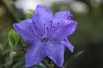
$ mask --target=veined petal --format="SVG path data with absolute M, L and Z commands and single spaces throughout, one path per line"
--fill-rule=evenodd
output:
M 44 18 L 41 20 L 46 19 L 42 22 L 45 22 L 45 20 L 50 20 L 50 22 L 53 16 L 52 11 L 48 8 L 46 8 L 40 5 L 37 5 L 35 12 L 35 16 L 37 14 L 38 15 L 42 18 Z
M 64 45 L 60 44 L 62 43 L 56 42 L 58 43 L 49 43 L 46 48 L 46 53 L 49 58 L 60 67 L 62 67 L 64 60 L 64 48 L 65 50 Z
M 57 12 L 54 16 L 54 19 L 68 19 L 68 20 L 72 18 L 74 16 L 68 11 L 59 11 L 61 12 Z
M 74 46 L 70 43 L 68 39 L 67 38 L 62 41 L 62 42 L 67 48 L 68 46 L 68 48 L 72 53 L 74 49 Z
M 25 57 L 26 63 L 26 65 L 24 66 L 29 67 L 36 64 L 46 57 L 45 49 L 42 43 L 37 41 L 38 42 L 34 43 L 30 44 L 30 45 L 28 49 Z
M 39 32 L 42 33 L 44 32 L 44 27 L 50 27 L 52 18 L 53 18 L 53 15 L 50 9 L 44 7 L 39 5 L 37 5 L 35 12 L 35 13 L 32 17 L 33 24 L 34 22 L 37 27 Z
M 69 20 L 63 20 L 57 19 L 59 20 L 54 21 L 53 25 L 54 25 L 56 29 L 55 30 L 51 37 L 52 39 L 59 40 L 63 40 L 68 36 L 72 34 L 76 29 L 77 23 L 75 21 L 71 20 L 67 21 Z M 56 24 L 60 23 L 59 24 L 59 25 Z
M 26 19 L 28 20 L 24 20 L 19 23 L 17 23 L 13 24 L 14 29 L 23 37 L 24 41 L 29 43 L 33 41 L 32 40 L 36 39 L 38 38 L 34 35 L 36 34 L 33 34 L 33 33 L 30 28 L 30 27 L 32 24 L 32 23 L 31 19 Z

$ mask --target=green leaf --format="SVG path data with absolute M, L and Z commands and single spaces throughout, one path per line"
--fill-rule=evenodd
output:
M 65 68 L 70 68 L 66 66 L 70 66 L 80 55 L 84 53 L 84 51 L 79 51 L 81 52 L 78 52 L 69 59 L 69 61 L 67 61 L 67 63 L 62 67 Z
M 10 54 L 10 61 L 12 64 L 13 58 L 16 54 L 16 52 L 15 51 L 11 51 Z
M 24 57 L 20 59 L 12 68 L 21 68 L 21 66 L 24 66 Z
M 19 33 L 16 33 L 12 28 L 8 34 L 8 40 L 9 46 L 10 46 L 12 50 L 16 47 L 19 41 L 19 37 L 21 37 L 17 34 Z

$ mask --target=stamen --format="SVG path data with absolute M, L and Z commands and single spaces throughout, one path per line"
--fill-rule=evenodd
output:
M 31 25 L 30 27 L 30 28 L 33 33 L 32 27 L 31 29 Z
M 30 28 L 31 30 L 31 25 Z
M 54 25 L 53 28 L 55 28 Z
M 43 36 L 41 33 L 41 38 Z
M 57 23 L 58 25 L 56 28 L 54 26 L 52 27 L 56 29 L 54 29 L 50 35 L 50 39 L 51 37 L 58 28 L 59 26 L 59 23 Z
M 30 25 L 30 28 L 32 32 L 35 36 L 37 36 L 34 32 L 34 31 Z
M 32 32 L 34 31 L 32 30 L 31 30 Z
M 52 30 L 52 19 L 51 22 L 51 28 L 50 33 Z
M 42 42 L 47 42 L 48 38 L 44 38 L 43 37 Z
M 48 31 L 48 26 L 47 29 Z
M 49 27 L 45 27 L 47 28 L 47 37 L 50 32 L 48 28 Z
M 35 23 L 36 22 L 32 23 L 35 24 Z
M 68 15 L 67 20 L 69 20 L 73 17 L 69 16 Z
M 59 23 L 58 24 L 59 26 Z
M 45 22 L 44 24 L 44 36 L 45 34 Z
M 37 26 L 36 28 L 35 22 L 33 22 L 35 30 L 37 34 L 38 36 L 39 34 L 37 30 Z
M 52 23 L 52 19 L 50 22 Z

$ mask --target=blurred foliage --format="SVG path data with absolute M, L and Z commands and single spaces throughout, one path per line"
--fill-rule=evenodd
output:
M 18 43 L 21 43 L 19 41 L 20 36 L 12 28 L 8 34 L 8 37 L 7 40 L 5 40 L 4 45 L 2 45 L 2 48 L 0 52 L 0 59 L 2 60 L 0 61 L 0 66 L 1 68 L 7 68 L 8 67 L 8 68 L 11 68 L 12 67 L 15 66 L 15 63 L 17 63 L 19 60 L 22 59 L 22 57 L 25 57 L 23 56 L 24 53 L 22 51 L 20 47 L 17 47 Z M 15 58 L 18 58 L 18 59 L 15 59 Z M 19 53 L 21 53 L 21 55 Z M 21 61 L 20 63 L 22 63 Z M 22 56 L 20 57 L 20 56 Z M 20 52 L 19 51 L 20 51 Z M 14 59 L 15 59 L 15 60 Z
M 8 42 L 10 46 L 11 50 L 14 50 L 16 47 L 19 41 L 19 36 L 12 28 L 8 34 Z

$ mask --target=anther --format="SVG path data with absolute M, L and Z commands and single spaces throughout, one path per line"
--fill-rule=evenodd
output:
M 31 30 L 32 32 L 34 31 L 32 30 Z
M 58 24 L 59 26 L 59 23 Z
M 30 28 L 31 30 L 31 25 Z
M 45 34 L 45 22 L 44 24 L 44 36 Z
M 52 19 L 50 22 L 52 23 Z
M 48 31 L 48 26 L 47 29 Z
M 42 41 L 43 42 L 47 42 L 49 40 L 47 38 L 43 38 Z
M 30 27 L 31 31 L 33 32 L 32 28 L 31 30 L 31 25 Z
M 42 38 L 42 33 L 41 36 Z
M 35 25 L 35 22 L 32 23 Z

